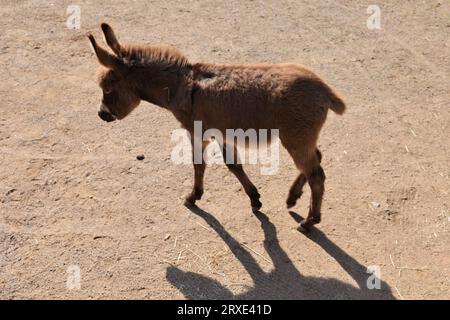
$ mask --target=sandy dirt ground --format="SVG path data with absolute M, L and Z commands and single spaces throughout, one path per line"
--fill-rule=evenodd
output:
M 449 145 L 450 3 L 446 1 L 347 1 L 146 1 L 0 1 L 0 298 L 163 299 L 255 298 L 266 299 L 450 299 L 450 260 Z M 344 96 L 349 108 L 342 118 L 331 113 L 319 139 L 327 178 L 322 223 L 307 235 L 297 231 L 298 221 L 308 213 L 309 190 L 291 212 L 284 207 L 288 190 L 298 171 L 285 150 L 281 148 L 279 173 L 261 176 L 259 165 L 247 165 L 245 169 L 262 194 L 263 212 L 254 216 L 238 181 L 224 166 L 216 165 L 207 168 L 204 197 L 193 210 L 183 207 L 183 197 L 191 190 L 193 167 L 173 164 L 170 157 L 174 145 L 170 134 L 180 126 L 170 113 L 146 102 L 123 121 L 107 124 L 96 116 L 102 94 L 95 82 L 96 60 L 85 34 L 90 31 L 101 41 L 100 23 L 105 21 L 111 23 L 121 41 L 161 43 L 177 46 L 192 62 L 239 63 L 270 62 L 299 62 L 315 70 Z M 381 30 L 369 30 L 367 6 L 374 2 L 381 8 Z M 77 4 L 81 10 L 81 29 L 67 29 L 67 6 Z M 375 281 L 368 269 L 380 271 L 380 289 L 369 289 L 366 282 Z M 138 154 L 146 155 L 143 161 L 135 160 Z

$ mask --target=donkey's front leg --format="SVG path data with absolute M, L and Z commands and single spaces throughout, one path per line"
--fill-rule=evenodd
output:
M 263 206 L 259 199 L 260 195 L 257 189 L 247 176 L 243 169 L 243 167 L 237 160 L 238 158 L 237 149 L 238 148 L 234 147 L 234 159 L 227 159 L 227 153 L 232 151 L 230 146 L 226 144 L 222 147 L 222 152 L 225 164 L 228 168 L 238 179 L 241 183 L 246 193 L 250 199 L 253 212 L 257 212 Z
M 193 189 L 189 195 L 185 197 L 185 205 L 194 205 L 196 201 L 196 200 L 200 200 L 203 194 L 203 180 L 204 174 L 206 167 L 206 165 L 203 161 L 202 164 L 194 164 L 194 184 Z
M 206 164 L 203 160 L 203 152 L 209 142 L 205 141 L 202 142 L 201 155 L 197 160 L 194 153 L 201 150 L 195 150 L 194 142 L 192 140 L 192 156 L 194 168 L 194 184 L 193 189 L 190 194 L 186 196 L 185 201 L 185 205 L 190 206 L 195 204 L 196 200 L 200 200 L 203 194 L 203 187 L 204 173 L 206 168 Z M 200 162 L 201 163 L 196 163 L 196 160 Z

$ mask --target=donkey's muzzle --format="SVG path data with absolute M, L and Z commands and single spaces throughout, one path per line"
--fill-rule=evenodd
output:
M 107 122 L 111 122 L 117 119 L 116 118 L 116 117 L 110 113 L 102 110 L 98 112 L 99 117 L 103 120 Z

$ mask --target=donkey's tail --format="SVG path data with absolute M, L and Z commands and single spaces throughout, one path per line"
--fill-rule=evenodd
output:
M 326 84 L 324 82 L 324 86 L 328 94 L 328 98 L 330 102 L 329 108 L 335 112 L 336 114 L 341 115 L 345 112 L 346 108 L 345 102 L 343 100 L 338 93 L 337 93 L 330 87 Z
M 328 107 L 336 113 L 336 114 L 341 115 L 345 112 L 346 108 L 345 102 L 343 100 L 338 93 L 335 92 L 331 87 L 326 84 L 323 80 L 319 79 L 320 87 L 325 90 L 325 94 L 328 99 L 329 102 Z
M 333 92 L 329 97 L 331 101 L 330 109 L 334 111 L 336 114 L 341 115 L 345 112 L 346 108 L 345 102 L 344 102 L 340 96 Z

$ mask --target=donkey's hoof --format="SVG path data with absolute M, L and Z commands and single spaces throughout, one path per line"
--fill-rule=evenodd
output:
M 287 208 L 288 209 L 289 209 L 295 206 L 297 201 L 295 200 L 288 199 L 286 202 Z
M 310 231 L 312 227 L 313 227 L 315 223 L 310 220 L 305 220 L 301 222 L 299 227 L 298 230 L 302 232 L 306 232 Z
M 195 202 L 197 201 L 190 199 L 192 198 L 189 197 L 185 198 L 184 203 L 183 202 L 184 206 L 188 207 L 192 207 L 195 206 Z
M 297 229 L 300 232 L 304 233 L 308 233 L 310 231 L 311 227 L 306 227 L 302 224 L 300 224 Z
M 295 206 L 297 202 L 301 197 L 302 196 L 302 192 L 299 193 L 301 194 L 296 194 L 292 192 L 290 192 L 286 201 L 287 208 L 289 209 Z
M 308 231 L 316 224 L 320 223 L 320 219 L 306 219 L 300 223 L 299 231 L 303 231 L 300 229 L 303 229 L 304 231 Z

